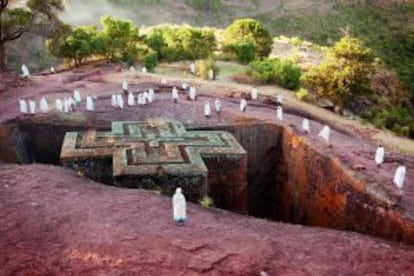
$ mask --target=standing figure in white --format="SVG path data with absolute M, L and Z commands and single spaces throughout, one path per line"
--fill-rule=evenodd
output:
M 204 113 L 205 117 L 210 118 L 211 116 L 211 109 L 209 101 L 206 101 L 204 108 Z
M 399 190 L 400 197 L 403 193 L 402 188 L 403 188 L 406 171 L 406 167 L 404 166 L 402 160 L 401 162 L 400 160 L 399 165 L 395 173 L 393 181 Z
M 385 152 L 384 148 L 381 144 L 377 147 L 375 157 L 375 162 L 377 165 L 377 167 L 381 167 L 379 166 L 383 163 L 384 159 Z
M 251 92 L 251 99 L 253 100 L 257 100 L 258 96 L 258 92 L 256 88 L 254 87 Z
M 20 111 L 21 113 L 26 114 L 28 113 L 28 108 L 27 101 L 24 99 L 19 99 L 19 103 Z
M 241 112 L 245 112 L 247 108 L 247 101 L 245 99 L 241 99 L 240 104 L 240 110 Z
M 307 118 L 304 118 L 302 122 L 302 128 L 305 132 L 307 135 L 310 131 L 310 129 L 309 120 Z
M 325 125 L 318 135 L 323 138 L 326 142 L 329 142 L 330 134 L 330 130 L 329 126 Z
M 186 214 L 186 201 L 185 197 L 182 193 L 182 189 L 179 187 L 177 187 L 172 199 L 173 217 L 174 220 L 178 226 L 183 226 L 185 223 L 187 219 Z
M 215 102 L 215 109 L 218 114 L 220 114 L 221 110 L 221 101 L 218 99 L 216 99 Z
M 174 103 L 178 103 L 179 98 L 178 91 L 176 87 L 173 87 L 172 92 L 172 98 Z
M 277 119 L 279 120 L 283 120 L 283 111 L 281 106 L 277 106 L 277 111 L 276 109 L 277 113 Z

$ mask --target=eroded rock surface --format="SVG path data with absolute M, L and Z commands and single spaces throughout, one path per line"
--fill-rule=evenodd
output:
M 190 203 L 188 207 L 188 224 L 183 227 L 176 226 L 172 220 L 170 199 L 150 191 L 123 189 L 102 185 L 82 177 L 65 168 L 45 165 L 1 165 L 0 170 L 0 275 L 85 275 L 130 273 L 144 275 L 256 275 L 263 271 L 271 275 L 339 275 L 356 274 L 409 275 L 414 269 L 414 248 L 355 233 L 285 224 L 251 218 L 215 209 L 206 209 Z

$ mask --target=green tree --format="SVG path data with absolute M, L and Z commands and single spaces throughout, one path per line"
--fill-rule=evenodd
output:
M 313 68 L 302 77 L 302 84 L 311 91 L 316 93 L 320 97 L 325 97 L 331 100 L 337 106 L 341 109 L 345 106 L 348 98 L 354 95 L 358 95 L 370 92 L 371 78 L 373 71 L 373 63 L 374 57 L 370 49 L 365 47 L 358 39 L 349 36 L 345 36 L 335 44 L 329 51 L 326 59 L 319 65 Z
M 63 4 L 63 0 L 29 0 L 27 3 L 27 8 L 11 8 L 9 4 L 13 1 L 5 0 L 0 0 L 0 71 L 5 70 L 6 68 L 6 59 L 5 44 L 12 41 L 19 39 L 24 33 L 34 29 L 37 27 L 49 29 L 57 29 L 53 26 L 59 26 L 60 21 L 56 17 L 55 12 L 64 8 Z
M 223 42 L 224 50 L 231 51 L 232 45 L 236 45 L 244 43 L 252 43 L 254 47 L 255 51 L 255 58 L 260 59 L 264 58 L 268 56 L 271 50 L 273 41 L 268 31 L 264 27 L 261 23 L 253 19 L 238 19 L 226 28 L 223 34 Z
M 100 20 L 103 27 L 102 33 L 103 49 L 102 55 L 103 54 L 111 61 L 119 61 L 121 60 L 129 63 L 133 63 L 137 59 L 139 52 L 139 43 L 143 40 L 140 36 L 138 27 L 134 25 L 131 21 L 123 20 L 114 20 L 109 16 L 105 16 Z

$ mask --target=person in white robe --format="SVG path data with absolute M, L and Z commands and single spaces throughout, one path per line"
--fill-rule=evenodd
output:
M 283 110 L 281 106 L 278 106 L 276 112 L 277 110 L 276 114 L 277 112 L 277 119 L 279 120 L 283 120 Z
M 205 117 L 210 118 L 211 116 L 211 107 L 209 101 L 206 101 L 204 108 L 204 113 Z
M 377 165 L 377 167 L 381 167 L 379 166 L 383 163 L 384 159 L 385 152 L 384 148 L 381 144 L 377 147 L 375 155 L 375 162 Z
M 309 133 L 310 129 L 309 120 L 306 118 L 304 118 L 302 122 L 302 129 L 307 133 Z
M 215 109 L 217 113 L 220 113 L 221 111 L 221 101 L 218 99 L 216 99 L 215 102 Z
M 146 74 L 147 72 L 147 68 L 145 67 L 146 66 L 142 67 L 142 71 L 141 69 L 142 73 Z
M 161 79 L 161 85 L 167 85 L 168 82 L 167 81 L 164 77 Z
M 278 94 L 276 97 L 276 104 L 277 106 L 281 106 L 283 101 L 284 97 L 282 94 Z
M 21 113 L 26 114 L 28 113 L 28 106 L 27 101 L 23 99 L 19 99 L 19 103 L 20 111 Z
M 134 106 L 135 104 L 134 95 L 130 92 L 129 91 L 128 98 L 128 105 L 130 106 Z
M 323 138 L 326 142 L 329 142 L 330 134 L 330 130 L 329 126 L 325 125 L 318 135 Z
M 182 227 L 185 223 L 187 219 L 186 212 L 186 201 L 185 197 L 182 193 L 182 189 L 180 187 L 176 188 L 175 194 L 173 196 L 172 200 L 173 218 L 177 225 Z
M 117 108 L 118 106 L 121 110 L 122 108 L 123 110 L 124 104 L 123 98 L 121 94 L 117 94 L 117 102 L 116 100 L 117 104 Z
M 55 67 L 51 66 L 50 71 L 53 75 L 54 74 L 56 73 Z
M 210 69 L 208 72 L 208 76 L 210 81 L 214 80 L 214 73 L 213 69 Z
M 70 105 L 69 101 L 67 97 L 65 97 L 63 103 L 63 109 L 65 113 L 69 113 L 70 111 Z
M 136 73 L 136 70 L 134 66 L 130 66 L 129 68 L 129 72 L 132 73 Z
M 22 72 L 22 76 L 25 78 L 28 78 L 30 75 L 30 73 L 28 68 L 24 63 L 21 68 Z
M 194 75 L 196 74 L 196 67 L 194 62 L 193 61 L 190 65 L 190 73 Z
M 251 99 L 253 100 L 257 100 L 258 98 L 258 90 L 255 88 L 253 88 L 251 92 Z
M 245 112 L 247 108 L 247 101 L 245 99 L 241 99 L 240 104 L 240 110 L 241 112 Z
M 143 96 L 144 104 L 150 103 L 151 102 L 150 99 L 149 93 L 146 91 L 144 91 Z
M 81 101 L 81 96 L 79 91 L 78 90 L 74 90 L 73 99 L 74 97 L 75 102 L 77 105 L 81 103 L 82 99 Z
M 40 101 L 40 109 L 42 113 L 47 113 L 49 109 L 48 106 L 48 104 L 45 98 L 43 96 Z
M 111 105 L 114 107 L 118 107 L 117 100 L 117 96 L 116 94 L 112 94 L 111 99 Z
M 29 113 L 31 114 L 35 114 L 36 112 L 36 101 L 33 100 L 29 100 Z
M 145 101 L 143 93 L 139 93 L 137 97 L 137 102 L 139 106 L 143 106 L 145 105 Z
M 183 90 L 186 91 L 187 91 L 188 87 L 189 87 L 187 83 L 183 83 L 182 86 Z
M 190 100 L 195 101 L 196 101 L 196 88 L 193 86 L 190 87 L 189 96 Z
M 92 97 L 89 94 L 86 99 L 86 107 L 87 111 L 93 112 L 95 110 L 94 106 L 94 102 Z
M 123 80 L 122 85 L 122 89 L 126 95 L 128 92 L 128 84 L 126 80 Z
M 396 186 L 399 190 L 400 195 L 402 195 L 402 190 L 404 183 L 406 172 L 406 168 L 403 163 L 404 162 L 399 162 L 399 165 L 395 173 L 393 181 Z
M 178 91 L 176 87 L 173 87 L 172 92 L 172 98 L 174 102 L 174 103 L 178 103 L 179 98 Z
M 149 95 L 149 101 L 150 103 L 154 101 L 155 100 L 155 96 L 154 91 L 152 88 L 150 88 L 148 93 Z
M 55 107 L 57 112 L 63 112 L 63 104 L 61 99 L 56 99 L 55 102 Z

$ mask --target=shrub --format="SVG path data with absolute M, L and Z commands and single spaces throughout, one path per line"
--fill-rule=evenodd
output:
M 268 57 L 272 47 L 273 41 L 269 33 L 260 22 L 252 19 L 238 19 L 226 28 L 223 34 L 223 43 L 224 49 L 230 49 L 231 45 L 236 45 L 249 43 L 253 44 L 255 52 L 255 58 L 260 59 Z
M 212 198 L 208 196 L 204 196 L 199 202 L 201 206 L 208 208 L 213 206 L 214 204 L 213 200 Z
M 204 80 L 208 79 L 209 75 L 209 71 L 211 68 L 214 72 L 214 75 L 217 77 L 219 73 L 219 69 L 216 65 L 216 60 L 215 62 L 214 58 L 211 57 L 205 60 L 200 60 L 196 62 L 197 73 L 196 71 L 197 76 Z
M 225 52 L 234 54 L 235 58 L 238 62 L 244 63 L 246 64 L 252 62 L 255 58 L 255 48 L 252 42 L 240 42 L 242 43 L 238 43 L 227 45 L 223 52 Z
M 301 69 L 290 60 L 280 59 L 269 59 L 267 60 L 259 61 L 255 61 L 249 64 L 248 74 L 257 80 L 263 83 L 276 83 L 279 85 L 288 89 L 298 89 L 300 82 L 300 78 L 302 73 Z
M 145 55 L 143 61 L 144 65 L 149 72 L 153 72 L 155 68 L 158 64 L 158 57 L 157 52 L 149 52 L 149 53 Z

